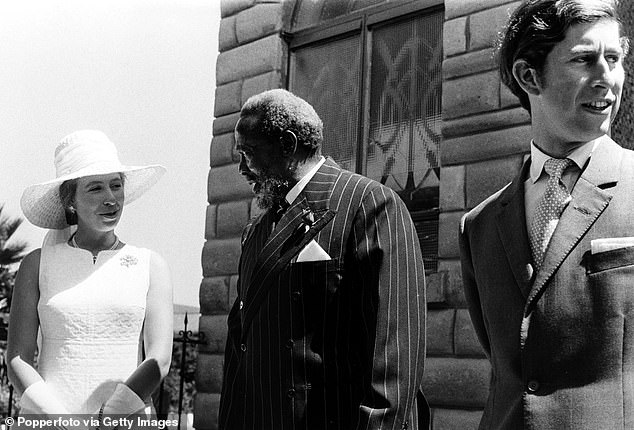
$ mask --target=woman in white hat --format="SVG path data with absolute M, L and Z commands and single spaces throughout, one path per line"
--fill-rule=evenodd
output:
M 161 166 L 125 166 L 119 161 L 115 146 L 101 131 L 85 130 L 76 132 L 62 139 L 55 151 L 56 179 L 28 187 L 22 196 L 21 205 L 26 218 L 35 225 L 50 229 L 43 246 L 24 257 L 16 279 L 10 316 L 7 358 L 11 383 L 21 392 L 21 414 L 98 414 L 101 419 L 108 414 L 126 415 L 146 410 L 152 393 L 169 369 L 172 345 L 172 289 L 169 272 L 165 261 L 153 251 L 123 243 L 115 233 L 124 205 L 136 199 L 154 184 L 166 170 Z M 33 365 L 39 329 L 41 336 L 37 367 Z M 108 420 L 103 420 L 101 428 L 108 428 Z

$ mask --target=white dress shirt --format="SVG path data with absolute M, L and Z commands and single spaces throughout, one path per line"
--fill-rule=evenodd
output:
M 548 159 L 553 158 L 541 151 L 532 140 L 531 145 L 531 159 L 530 174 L 524 183 L 526 224 L 529 229 L 536 210 L 540 200 L 545 192 L 549 176 L 544 170 L 544 164 Z M 577 148 L 566 157 L 573 161 L 573 164 L 565 170 L 562 176 L 562 181 L 566 188 L 571 193 L 585 165 L 591 156 L 599 140 L 594 140 L 588 142 Z
M 323 164 L 325 162 L 325 158 L 322 156 L 319 162 L 305 175 L 290 189 L 285 198 L 289 204 L 292 204 L 301 192 Z

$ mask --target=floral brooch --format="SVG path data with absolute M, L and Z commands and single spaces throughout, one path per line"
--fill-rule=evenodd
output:
M 138 259 L 135 257 L 131 255 L 127 254 L 128 255 L 123 256 L 120 258 L 120 262 L 121 266 L 129 267 L 138 263 Z

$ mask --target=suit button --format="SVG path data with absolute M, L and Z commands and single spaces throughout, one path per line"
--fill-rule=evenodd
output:
M 292 349 L 294 344 L 294 343 L 293 339 L 289 339 L 286 344 L 286 348 L 288 349 Z
M 244 306 L 244 305 L 243 301 L 240 301 L 239 304 L 239 309 L 242 310 Z
M 527 387 L 528 392 L 533 393 L 537 392 L 539 390 L 540 386 L 539 382 L 535 380 L 532 380 L 528 382 Z
M 245 344 L 241 344 L 240 347 L 240 348 L 242 352 L 246 352 L 247 348 Z
M 287 395 L 289 398 L 293 398 L 294 397 L 296 392 L 294 388 L 292 388 L 287 391 Z
M 299 291 L 293 291 L 292 294 L 292 300 L 297 301 L 301 298 L 301 292 Z

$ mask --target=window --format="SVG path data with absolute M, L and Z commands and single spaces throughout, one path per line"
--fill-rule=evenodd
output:
M 437 272 L 438 248 L 439 146 L 441 138 L 441 86 L 443 2 L 419 0 L 405 4 L 382 4 L 354 12 L 339 9 L 340 17 L 324 21 L 320 17 L 318 26 L 292 33 L 290 37 L 289 89 L 312 104 L 324 122 L 323 153 L 332 157 L 344 168 L 361 173 L 394 189 L 406 203 L 417 228 L 427 273 Z M 306 2 L 312 6 L 310 12 L 319 17 L 329 8 L 323 5 L 321 15 L 315 13 L 316 2 Z M 301 18 L 302 2 L 294 21 L 305 23 Z

